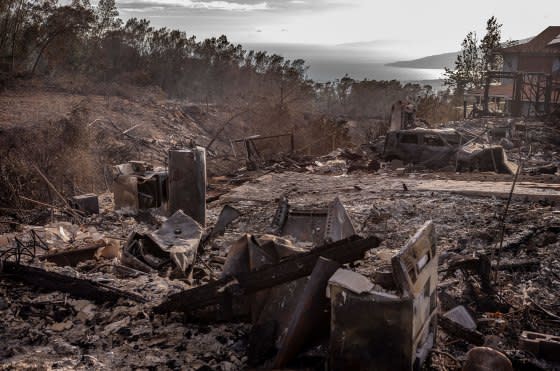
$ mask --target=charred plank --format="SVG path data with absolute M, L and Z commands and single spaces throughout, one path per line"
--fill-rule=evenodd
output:
M 45 289 L 51 291 L 59 291 L 68 293 L 73 296 L 90 300 L 99 303 L 109 302 L 113 303 L 121 299 L 126 299 L 135 301 L 141 303 L 147 302 L 143 297 L 99 283 L 84 279 L 72 277 L 54 272 L 50 272 L 40 268 L 8 262 L 3 262 L 3 269 L 0 274 L 0 277 L 12 279 Z
M 278 264 L 265 266 L 258 270 L 239 274 L 235 276 L 227 276 L 215 282 L 171 295 L 168 299 L 154 309 L 158 313 L 163 313 L 175 311 L 188 312 L 211 305 L 223 303 L 227 296 L 245 295 L 310 275 L 319 257 L 330 259 L 342 264 L 349 263 L 363 258 L 366 251 L 379 246 L 381 240 L 375 236 L 364 239 L 358 236 L 354 236 L 329 244 L 323 245 L 305 253 L 289 256 Z

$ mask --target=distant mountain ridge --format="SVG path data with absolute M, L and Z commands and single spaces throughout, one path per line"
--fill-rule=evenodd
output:
M 387 66 L 407 68 L 426 69 L 434 69 L 453 68 L 458 55 L 461 52 L 450 52 L 448 53 L 438 54 L 417 59 L 406 61 L 399 61 L 387 64 Z
M 454 68 L 457 57 L 460 53 L 460 51 L 452 52 L 434 55 L 429 56 L 417 59 L 405 61 L 399 61 L 386 64 L 386 66 L 406 68 L 427 69 L 435 69 Z M 533 39 L 533 37 L 529 37 L 518 41 L 513 41 L 513 45 L 517 45 L 527 43 Z

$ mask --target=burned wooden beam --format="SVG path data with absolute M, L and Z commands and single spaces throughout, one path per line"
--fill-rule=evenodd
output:
M 102 247 L 106 246 L 106 243 L 103 241 L 99 241 L 93 243 L 89 246 L 82 248 L 70 250 L 66 250 L 51 254 L 47 255 L 40 256 L 38 260 L 51 262 L 60 266 L 77 266 L 81 262 L 87 260 L 94 259 L 97 251 Z
M 375 236 L 364 239 L 358 236 L 353 236 L 346 239 L 318 247 L 308 252 L 287 257 L 278 264 L 265 266 L 259 270 L 241 273 L 234 276 L 228 276 L 211 283 L 171 295 L 167 300 L 155 308 L 156 313 L 163 313 L 175 311 L 188 312 L 211 305 L 222 303 L 229 297 L 236 295 L 246 295 L 309 275 L 320 257 L 322 257 L 336 261 L 341 264 L 349 263 L 363 258 L 366 251 L 379 246 L 381 240 Z
M 138 295 L 121 290 L 99 283 L 84 279 L 72 277 L 54 272 L 50 272 L 43 269 L 26 265 L 17 264 L 13 262 L 8 261 L 3 263 L 3 269 L 0 273 L 0 277 L 13 279 L 19 281 L 48 290 L 65 292 L 76 297 L 87 299 L 99 303 L 108 302 L 113 303 L 120 299 L 127 299 L 142 303 L 147 302 L 144 298 Z

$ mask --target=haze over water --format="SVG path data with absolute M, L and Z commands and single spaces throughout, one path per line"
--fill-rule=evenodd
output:
M 246 50 L 261 50 L 281 55 L 288 60 L 304 59 L 309 68 L 307 72 L 309 78 L 321 82 L 332 81 L 347 74 L 352 78 L 358 80 L 366 79 L 373 80 L 398 80 L 404 82 L 426 82 L 437 88 L 441 87 L 442 81 L 443 69 L 427 69 L 405 68 L 386 66 L 387 63 L 415 58 L 419 55 L 410 55 L 404 51 L 377 44 L 373 47 L 367 44 L 346 44 L 329 46 L 317 45 L 271 43 L 273 44 L 257 43 L 246 43 L 242 45 Z

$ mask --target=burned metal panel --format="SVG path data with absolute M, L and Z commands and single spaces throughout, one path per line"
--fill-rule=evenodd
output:
M 248 240 L 253 236 L 246 234 L 233 243 L 229 249 L 224 265 L 222 269 L 221 278 L 241 273 L 245 273 L 250 271 L 249 260 Z
M 152 166 L 143 161 L 130 161 L 127 163 L 114 166 L 114 179 L 112 187 L 114 194 L 115 209 L 127 214 L 137 214 L 139 210 L 154 208 L 165 206 L 168 198 L 167 171 L 154 171 Z
M 143 209 L 156 208 L 160 207 L 166 203 L 168 198 L 167 191 L 168 186 L 167 183 L 167 172 L 156 172 L 154 173 L 150 173 L 143 177 L 138 177 L 137 185 L 139 209 Z
M 412 297 L 401 296 L 393 292 L 374 289 L 366 292 L 358 293 L 366 286 L 358 285 L 358 290 L 354 289 L 351 283 L 349 289 L 339 282 L 330 282 L 329 289 L 331 300 L 331 331 L 329 367 L 333 370 L 355 369 L 360 370 L 419 370 L 435 342 L 436 328 L 436 307 L 430 313 L 422 309 L 431 307 L 431 295 Z
M 314 335 L 318 335 L 322 332 L 329 328 L 329 321 L 327 307 L 328 309 L 328 302 L 325 296 L 325 292 L 329 279 L 340 266 L 337 262 L 320 257 L 311 274 L 302 294 L 297 300 L 297 304 L 285 333 L 281 338 L 279 350 L 274 362 L 274 368 L 282 368 L 299 353 Z
M 307 241 L 319 244 L 324 241 L 326 228 L 327 216 L 327 209 L 323 209 L 309 210 L 301 209 L 299 210 L 294 210 L 290 212 L 282 230 L 280 234 L 293 237 L 299 241 Z
M 197 223 L 194 219 L 187 215 L 183 211 L 179 210 L 166 220 L 158 230 L 149 234 L 149 236 L 158 246 L 162 250 L 169 254 L 174 264 L 183 272 L 184 272 L 193 264 L 202 235 L 203 229 L 201 225 Z
M 240 211 L 229 205 L 225 205 L 222 209 L 220 213 L 217 221 L 215 225 L 212 230 L 211 235 L 214 236 L 220 235 L 224 233 L 226 229 L 226 227 L 230 224 L 240 216 L 242 215 Z
M 381 282 L 374 285 L 366 278 L 352 271 L 338 270 L 329 281 L 329 294 L 331 298 L 331 323 L 330 368 L 334 370 L 350 369 L 365 370 L 419 370 L 435 342 L 437 311 L 436 291 L 437 281 L 437 258 L 435 229 L 432 221 L 427 221 L 392 260 L 392 272 L 396 290 L 382 288 Z M 383 273 L 384 287 L 387 280 Z
M 95 194 L 85 194 L 83 195 L 73 196 L 70 200 L 70 204 L 73 208 L 83 212 L 87 214 L 99 214 L 99 205 L 98 196 Z
M 300 241 L 311 242 L 316 245 L 325 243 L 338 241 L 355 234 L 355 230 L 346 210 L 338 198 L 331 202 L 327 208 L 303 209 L 305 208 L 291 208 L 287 200 L 284 196 L 279 202 L 277 210 L 271 226 L 273 233 L 280 235 L 291 236 Z
M 139 211 L 138 186 L 138 182 L 136 177 L 131 175 L 119 175 L 113 182 L 112 188 L 114 195 L 115 210 L 121 210 L 126 213 L 135 214 Z
M 192 149 L 178 149 L 169 151 L 169 212 L 173 213 L 178 210 L 182 210 L 204 227 L 206 220 L 206 156 L 205 149 L 201 147 L 197 147 Z
M 129 236 L 126 246 L 123 252 L 123 264 L 126 264 L 135 269 L 150 273 L 156 270 L 160 270 L 171 263 L 183 273 L 193 264 L 203 231 L 202 227 L 190 217 L 180 210 L 175 213 L 163 223 L 159 230 L 146 234 L 142 234 L 134 232 Z
M 414 362 L 413 357 L 413 345 L 411 336 L 413 308 L 411 300 L 400 300 L 399 296 L 378 297 L 372 294 L 356 294 L 351 290 L 332 283 L 329 287 L 331 299 L 331 333 L 329 349 L 329 370 L 374 370 L 378 371 L 387 370 L 411 370 Z
M 325 241 L 332 242 L 343 239 L 356 233 L 351 220 L 346 210 L 337 196 L 334 201 L 329 205 L 325 231 Z
M 434 290 L 437 283 L 437 264 L 436 237 L 434 225 L 432 221 L 428 221 L 409 239 L 405 245 L 392 259 L 393 274 L 395 278 L 395 282 L 405 295 L 413 296 L 420 294 L 425 287 L 426 283 L 430 283 L 430 291 Z

